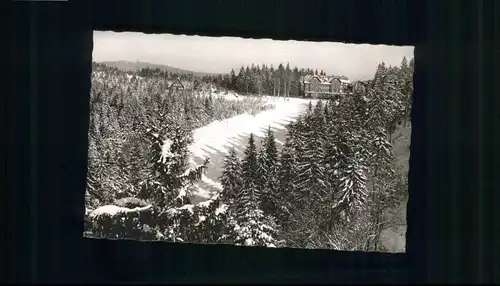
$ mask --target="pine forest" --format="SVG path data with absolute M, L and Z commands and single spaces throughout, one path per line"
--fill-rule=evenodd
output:
M 407 173 L 397 169 L 393 146 L 400 128 L 409 128 L 413 88 L 413 60 L 404 58 L 398 66 L 379 64 L 371 80 L 360 82 L 363 87 L 341 96 L 329 99 L 305 98 L 301 88 L 300 79 L 306 75 L 327 75 L 323 70 L 293 67 L 286 63 L 279 63 L 275 66 L 254 64 L 226 74 L 204 75 L 178 73 L 146 68 L 131 72 L 94 62 L 92 68 L 92 82 L 88 139 L 88 171 L 85 201 L 85 236 L 95 238 L 114 238 L 185 243 L 219 243 L 247 246 L 310 248 L 368 251 L 386 251 L 379 241 L 384 226 L 384 212 L 399 205 L 408 195 Z M 292 100 L 304 102 L 304 107 L 299 116 L 286 124 L 286 134 L 281 143 L 270 123 L 261 137 L 253 133 L 246 137 L 244 146 L 229 146 L 218 172 L 219 191 L 198 202 L 193 199 L 200 190 L 199 182 L 207 171 L 213 158 L 207 156 L 201 164 L 192 164 L 189 146 L 194 142 L 193 134 L 197 129 L 245 114 L 256 117 Z

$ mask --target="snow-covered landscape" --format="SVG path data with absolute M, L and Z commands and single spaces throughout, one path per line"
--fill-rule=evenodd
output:
M 96 32 L 90 102 L 89 155 L 84 236 L 96 238 L 120 238 L 171 242 L 218 243 L 248 246 L 310 248 L 350 250 L 404 252 L 406 224 L 407 177 L 411 126 L 410 119 L 413 65 L 412 48 L 388 47 L 367 46 L 361 49 L 359 45 L 225 38 L 127 33 Z M 143 53 L 134 44 L 158 46 L 159 53 Z M 307 56 L 297 48 L 302 45 L 309 52 Z M 214 61 L 220 62 L 216 71 Z M 331 53 L 332 58 L 322 58 Z M 351 62 L 339 64 L 347 59 Z
M 199 192 L 195 193 L 194 202 L 202 201 L 210 198 L 213 194 L 222 190 L 222 186 L 218 178 L 220 177 L 224 160 L 231 148 L 236 148 L 240 157 L 243 157 L 243 149 L 252 133 L 256 138 L 263 138 L 270 127 L 274 134 L 278 148 L 284 144 L 286 137 L 286 129 L 287 125 L 293 122 L 302 114 L 306 111 L 308 104 L 310 100 L 299 98 L 288 98 L 264 97 L 264 100 L 274 105 L 273 109 L 262 112 L 253 116 L 248 114 L 244 114 L 220 121 L 215 121 L 204 127 L 196 129 L 193 133 L 194 143 L 190 145 L 189 150 L 191 155 L 190 162 L 195 165 L 201 164 L 206 157 L 211 158 L 206 173 L 202 175 L 201 181 L 195 184 L 199 187 Z

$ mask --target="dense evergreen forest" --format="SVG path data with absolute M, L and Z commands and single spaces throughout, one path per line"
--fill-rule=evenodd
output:
M 160 77 L 172 79 L 177 78 L 184 80 L 193 81 L 197 85 L 203 83 L 211 83 L 219 87 L 235 91 L 241 94 L 260 94 L 289 97 L 294 97 L 301 96 L 299 85 L 300 77 L 306 75 L 328 75 L 322 70 L 318 71 L 317 69 L 303 68 L 300 69 L 296 67 L 291 68 L 289 64 L 284 64 L 280 63 L 277 68 L 263 64 L 261 65 L 242 66 L 237 73 L 233 70 L 226 74 L 209 75 L 198 77 L 191 74 L 182 74 L 170 73 L 156 69 L 143 68 L 138 72 L 142 76 L 156 75 Z M 337 75 L 339 78 L 348 79 L 345 76 Z
M 136 197 L 142 188 L 140 184 L 148 172 L 147 163 L 148 153 L 155 143 L 147 139 L 152 134 L 169 137 L 175 134 L 186 135 L 185 144 L 189 144 L 189 132 L 196 128 L 204 126 L 211 122 L 228 118 L 247 112 L 254 114 L 273 107 L 258 98 L 244 98 L 238 101 L 227 100 L 221 97 L 199 95 L 190 90 L 175 91 L 168 89 L 168 85 L 156 76 L 130 76 L 121 71 L 98 64 L 93 64 L 92 85 L 90 100 L 88 184 L 87 205 L 92 208 L 113 202 L 117 193 Z
M 284 146 L 278 151 L 272 130 L 268 131 L 261 148 L 257 149 L 254 136 L 250 135 L 243 157 L 239 159 L 234 148 L 227 156 L 220 180 L 223 187 L 222 191 L 207 201 L 194 205 L 190 204 L 189 197 L 208 164 L 190 167 L 188 147 L 192 140 L 192 131 L 213 121 L 231 117 L 251 110 L 256 113 L 273 107 L 251 97 L 236 101 L 198 95 L 188 90 L 173 92 L 162 83 L 161 78 L 177 78 L 208 83 L 244 94 L 298 95 L 295 83 L 301 75 L 316 72 L 279 65 L 277 69 L 265 66 L 242 67 L 239 73 L 191 78 L 185 75 L 165 74 L 158 70 L 142 70 L 133 77 L 98 64 L 94 65 L 90 106 L 91 112 L 89 131 L 89 170 L 86 200 L 86 232 L 87 236 L 200 243 L 223 243 L 275 247 L 328 248 L 347 250 L 381 250 L 377 240 L 383 225 L 381 217 L 384 210 L 400 202 L 407 194 L 407 174 L 397 174 L 393 169 L 392 137 L 398 125 L 406 125 L 410 115 L 412 91 L 413 60 L 403 60 L 400 66 L 390 68 L 381 63 L 367 88 L 336 100 L 315 101 L 298 120 L 290 124 Z

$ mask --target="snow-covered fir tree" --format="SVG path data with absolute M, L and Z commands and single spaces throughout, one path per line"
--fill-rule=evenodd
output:
M 288 134 L 280 153 L 279 164 L 279 168 L 277 172 L 278 183 L 277 194 L 278 208 L 279 210 L 276 218 L 284 229 L 287 229 L 292 209 L 292 201 L 295 188 L 295 180 L 298 174 L 297 161 L 294 145 L 295 134 L 296 132 L 291 123 L 288 127 Z
M 307 115 L 311 114 L 313 110 L 313 105 L 312 101 L 309 101 L 307 111 Z
M 226 235 L 234 244 L 244 246 L 255 246 L 278 247 L 284 242 L 278 240 L 278 226 L 275 222 L 272 216 L 265 215 L 263 211 L 257 208 L 250 210 L 242 217 L 233 216 L 229 218 L 228 224 L 230 229 L 228 235 Z
M 240 160 L 234 148 L 230 148 L 228 156 L 225 157 L 223 169 L 221 174 L 220 179 L 222 186 L 221 200 L 230 204 L 232 204 L 237 196 L 241 193 L 243 186 L 242 168 Z
M 195 168 L 188 168 L 188 147 L 192 140 L 190 132 L 177 123 L 171 121 L 166 127 L 161 129 L 152 128 L 148 129 L 146 133 L 151 143 L 149 160 L 151 167 L 151 172 L 140 196 L 155 201 L 157 206 L 164 208 L 187 203 L 187 197 L 194 181 L 201 179 L 202 172 L 207 168 L 208 160 L 202 165 Z
M 245 155 L 242 164 L 242 190 L 235 198 L 232 205 L 229 206 L 228 223 L 228 228 L 226 233 L 221 240 L 226 242 L 230 241 L 237 245 L 275 247 L 279 245 L 277 238 L 279 227 L 276 223 L 274 217 L 265 213 L 260 209 L 261 203 L 261 189 L 259 189 L 259 162 L 253 134 L 251 134 L 246 148 L 244 152 Z
M 256 209 L 260 204 L 260 194 L 261 190 L 258 189 L 259 185 L 258 155 L 257 150 L 255 143 L 254 135 L 251 133 L 247 145 L 244 151 L 244 158 L 242 164 L 242 168 L 243 188 L 240 196 L 238 202 L 244 205 L 243 209 Z
M 278 179 L 276 175 L 277 173 L 279 155 L 275 140 L 273 133 L 269 127 L 266 135 L 263 139 L 262 146 L 258 156 L 258 187 L 261 191 L 261 203 L 260 208 L 267 214 L 275 215 L 278 212 L 277 207 L 277 197 Z
M 139 191 L 143 182 L 143 179 L 147 173 L 142 168 L 146 163 L 144 159 L 145 155 L 143 150 L 145 143 L 139 132 L 132 132 L 129 137 L 127 141 L 127 159 L 125 163 L 126 164 L 129 186 L 126 196 L 135 196 Z
M 320 101 L 314 108 L 313 112 L 304 119 L 305 124 L 302 133 L 305 138 L 302 142 L 302 147 L 303 151 L 297 161 L 298 173 L 296 180 L 296 188 L 297 194 L 301 199 L 303 207 L 309 204 L 321 204 L 324 200 L 329 188 L 328 182 L 325 178 L 326 172 L 323 162 L 325 155 L 324 119 L 322 114 L 323 108 Z
M 147 179 L 139 196 L 153 202 L 155 214 L 157 214 L 158 218 L 154 227 L 163 232 L 166 238 L 176 241 L 186 235 L 187 230 L 192 222 L 192 218 L 187 213 L 183 216 L 169 216 L 171 210 L 189 203 L 189 197 L 196 181 L 200 179 L 208 163 L 208 159 L 201 165 L 192 168 L 188 166 L 188 146 L 192 139 L 190 132 L 174 122 L 170 122 L 165 128 L 157 130 L 153 129 L 147 130 L 147 135 L 151 142 L 150 162 L 151 172 Z M 170 220 L 166 219 L 168 216 Z
M 340 197 L 334 206 L 334 209 L 344 218 L 349 219 L 349 215 L 355 212 L 362 211 L 365 206 L 368 197 L 366 171 L 366 167 L 359 163 L 358 159 L 354 156 L 351 158 L 346 158 L 345 167 L 341 169 L 339 179 Z
M 326 122 L 327 121 L 328 121 L 331 115 L 331 105 L 330 105 L 332 101 L 333 100 L 328 100 L 330 101 L 326 101 L 326 103 L 324 105 L 323 116 Z

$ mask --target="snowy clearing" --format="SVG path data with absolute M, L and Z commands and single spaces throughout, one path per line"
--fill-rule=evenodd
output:
M 233 91 L 217 91 L 213 89 L 211 91 L 207 92 L 198 92 L 196 93 L 200 96 L 207 96 L 207 97 L 211 95 L 212 97 L 216 99 L 221 98 L 227 100 L 234 101 L 238 101 L 243 99 L 244 97 L 240 95 Z
M 218 178 L 220 174 L 225 156 L 228 154 L 230 148 L 234 147 L 239 155 L 241 155 L 247 143 L 250 133 L 253 133 L 256 139 L 258 147 L 260 147 L 260 140 L 264 135 L 269 125 L 274 132 L 279 148 L 286 139 L 286 125 L 294 121 L 306 110 L 310 100 L 298 98 L 281 98 L 266 96 L 261 98 L 274 105 L 274 109 L 268 110 L 260 113 L 254 116 L 248 114 L 244 114 L 220 121 L 213 122 L 206 126 L 195 130 L 193 134 L 194 139 L 194 143 L 190 145 L 189 149 L 191 153 L 191 164 L 201 164 L 204 158 L 210 158 L 210 163 L 207 171 L 197 186 L 199 190 L 193 199 L 193 203 L 198 203 L 208 199 L 215 193 L 221 190 L 221 185 Z

